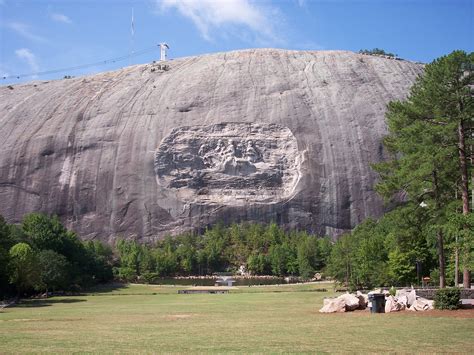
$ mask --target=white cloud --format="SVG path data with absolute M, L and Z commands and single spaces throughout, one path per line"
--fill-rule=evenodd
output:
M 71 19 L 67 16 L 63 14 L 59 13 L 51 13 L 50 15 L 51 19 L 57 22 L 65 23 L 66 24 L 70 24 L 72 23 Z
M 6 22 L 6 27 L 12 30 L 18 34 L 19 35 L 27 39 L 38 42 L 46 42 L 48 41 L 44 38 L 32 32 L 32 31 L 28 25 L 20 22 L 8 22 L 7 24 Z
M 277 41 L 274 31 L 274 26 L 272 21 L 277 13 L 276 9 L 259 5 L 250 0 L 156 0 L 161 6 L 161 10 L 165 10 L 174 8 L 182 15 L 190 19 L 195 25 L 204 39 L 211 40 L 212 38 L 211 32 L 216 31 L 225 35 L 226 29 L 233 29 L 228 27 L 234 27 L 245 28 L 253 32 L 256 38 L 263 40 Z
M 39 71 L 39 67 L 36 56 L 27 48 L 22 48 L 15 51 L 16 56 L 28 64 L 31 70 L 31 71 L 35 73 Z

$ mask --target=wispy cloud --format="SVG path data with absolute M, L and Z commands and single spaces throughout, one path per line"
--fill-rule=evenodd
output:
M 67 24 L 72 24 L 72 23 L 71 19 L 67 16 L 63 14 L 59 13 L 52 13 L 51 12 L 50 17 L 53 21 L 64 23 Z
M 266 41 L 277 41 L 278 39 L 275 33 L 275 26 L 273 21 L 278 12 L 275 8 L 267 7 L 250 0 L 157 0 L 161 10 L 175 9 L 183 16 L 191 20 L 198 29 L 202 37 L 210 42 L 216 33 L 227 35 L 227 32 L 232 32 L 232 27 L 244 28 L 253 33 L 255 38 Z
M 45 38 L 38 35 L 33 32 L 29 25 L 19 22 L 7 22 L 5 26 L 19 35 L 27 39 L 37 42 L 48 42 Z
M 35 73 L 39 71 L 39 67 L 36 56 L 27 48 L 16 49 L 15 53 L 17 57 L 27 63 L 31 70 L 31 71 Z

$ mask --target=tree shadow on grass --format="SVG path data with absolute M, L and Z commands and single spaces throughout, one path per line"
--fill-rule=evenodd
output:
M 46 299 L 29 299 L 23 300 L 19 303 L 13 306 L 14 307 L 22 308 L 33 307 L 45 307 L 50 306 L 56 304 L 69 304 L 73 303 L 86 302 L 86 300 L 84 299 L 70 298 L 61 298 L 59 299 L 55 298 L 50 299 L 44 298 Z
M 124 290 L 130 287 L 130 285 L 125 283 L 117 282 L 110 282 L 112 283 L 100 284 L 99 284 L 85 290 L 82 294 L 91 295 L 96 295 L 101 294 L 108 293 L 119 290 Z

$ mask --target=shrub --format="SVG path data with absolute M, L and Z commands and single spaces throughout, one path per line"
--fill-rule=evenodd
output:
M 460 300 L 460 290 L 457 288 L 446 288 L 440 289 L 436 292 L 434 299 L 434 307 L 437 309 L 447 309 L 451 310 L 459 308 Z
M 382 55 L 390 57 L 397 57 L 397 54 L 391 53 L 379 48 L 375 48 L 371 50 L 364 49 L 359 50 L 359 53 L 363 54 L 374 55 Z
M 154 282 L 159 278 L 159 274 L 158 273 L 150 272 L 144 272 L 140 277 L 140 281 L 142 281 L 147 284 L 149 284 Z
M 396 294 L 396 289 L 393 285 L 389 290 L 389 294 L 392 296 L 395 296 Z

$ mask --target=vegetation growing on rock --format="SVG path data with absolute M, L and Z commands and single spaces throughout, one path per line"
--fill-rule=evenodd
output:
M 371 50 L 363 49 L 362 48 L 359 52 L 360 54 L 373 55 L 377 55 L 391 57 L 398 57 L 398 55 L 393 53 L 387 52 L 384 50 L 379 48 L 375 48 Z

